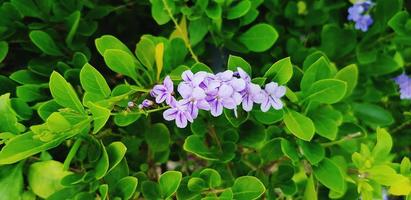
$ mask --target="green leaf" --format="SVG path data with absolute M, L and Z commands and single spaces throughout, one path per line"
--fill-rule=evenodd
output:
M 38 101 L 45 100 L 47 93 L 46 93 L 43 85 L 33 84 L 26 84 L 24 85 L 18 86 L 16 89 L 16 93 L 18 98 L 26 102 L 33 102 Z
M 105 176 L 109 169 L 109 159 L 107 151 L 104 145 L 101 141 L 100 145 L 101 149 L 101 156 L 95 167 L 94 172 L 94 176 L 97 180 L 102 178 Z
M 356 44 L 356 37 L 355 32 L 351 29 L 342 29 L 338 26 L 334 24 L 326 24 L 325 26 L 324 24 L 321 34 L 321 45 L 320 49 L 328 55 L 329 57 L 334 59 L 343 57 L 344 56 L 351 52 L 355 48 Z
M 230 7 L 227 11 L 227 19 L 229 19 L 230 20 L 239 18 L 247 14 L 251 7 L 251 2 L 248 0 L 242 0 L 232 7 Z
M 253 109 L 251 112 L 251 113 L 257 121 L 263 124 L 267 124 L 268 125 L 273 124 L 283 119 L 284 113 L 284 111 L 282 110 L 276 110 L 272 108 L 270 108 L 267 112 L 263 112 L 259 109 Z
M 201 178 L 195 177 L 192 178 L 191 177 L 187 184 L 187 188 L 191 191 L 194 192 L 198 192 L 202 190 L 207 188 L 205 181 Z
M 230 123 L 231 125 L 237 128 L 238 127 L 242 124 L 247 121 L 249 117 L 249 113 L 241 109 L 238 109 L 237 112 L 237 116 L 235 116 L 234 112 L 232 110 L 226 109 L 224 110 L 224 114 L 227 119 Z
M 42 198 L 46 198 L 58 191 L 64 187 L 60 183 L 63 177 L 72 173 L 73 172 L 65 171 L 63 169 L 63 164 L 57 161 L 49 160 L 50 161 L 37 162 L 33 164 L 29 167 L 28 176 L 28 183 L 32 191 L 38 196 Z
M 135 53 L 140 62 L 145 66 L 151 71 L 153 71 L 153 68 L 155 60 L 155 47 L 156 49 L 154 42 L 148 38 L 143 36 L 137 44 L 136 47 Z
M 306 141 L 310 141 L 313 137 L 314 136 L 315 128 L 313 123 L 311 119 L 295 111 L 291 110 L 289 110 L 285 115 L 283 120 L 287 128 L 296 136 L 301 139 Z
M 299 143 L 302 153 L 312 165 L 316 165 L 317 164 L 325 158 L 325 149 L 318 143 L 313 143 L 307 142 L 300 140 Z
M 131 56 L 135 55 L 129 50 L 127 46 L 118 39 L 115 37 L 111 35 L 104 35 L 101 37 L 96 39 L 95 42 L 96 47 L 100 55 L 104 56 L 105 51 L 110 49 L 114 49 L 123 51 L 127 53 Z
M 338 128 L 341 124 L 343 120 L 343 117 L 341 113 L 330 106 L 322 106 L 310 112 L 309 117 L 313 120 L 315 127 L 316 132 L 320 135 L 331 140 L 333 140 L 337 137 L 338 129 Z
M 401 179 L 401 175 L 397 174 L 397 172 L 392 168 L 387 165 L 379 165 L 366 170 L 365 173 L 367 173 L 369 179 L 373 180 L 382 185 L 389 186 L 393 185 L 394 184 L 399 180 Z
M 106 98 L 110 96 L 111 92 L 111 91 L 107 83 L 104 78 L 94 67 L 87 63 L 86 63 L 80 72 L 80 81 L 83 88 L 86 92 L 88 92 L 98 94 Z
M 18 70 L 11 74 L 9 78 L 21 84 L 40 84 L 46 82 L 47 79 L 44 79 L 44 77 L 40 76 L 37 74 L 31 71 L 27 70 Z
M 51 132 L 58 133 L 62 132 L 67 131 L 72 128 L 72 126 L 69 121 L 67 121 L 65 117 L 60 113 L 58 112 L 54 112 L 47 118 L 46 123 L 48 128 Z
M 0 133 L 3 132 L 10 132 L 16 134 L 17 134 L 23 131 L 22 128 L 25 129 L 23 128 L 25 127 L 18 123 L 18 121 L 16 113 L 11 106 L 11 102 L 9 96 L 11 95 L 8 93 L 0 96 Z
M 127 147 L 121 142 L 112 142 L 111 144 L 107 146 L 107 153 L 109 160 L 109 165 L 108 172 L 109 172 L 115 168 L 123 159 L 127 151 Z
M 174 81 L 180 81 L 182 80 L 181 76 L 184 71 L 189 70 L 191 69 L 185 65 L 180 65 L 180 66 L 172 70 L 169 75 L 170 75 L 170 78 Z
M 156 123 L 151 126 L 145 133 L 145 138 L 151 150 L 155 152 L 160 152 L 169 149 L 170 139 L 170 134 L 168 129 L 164 124 L 160 123 Z
M 177 190 L 180 185 L 181 179 L 182 181 L 182 176 L 181 172 L 175 171 L 167 171 L 160 176 L 159 181 L 159 185 L 161 196 L 165 199 L 170 198 Z
M 69 31 L 66 37 L 65 41 L 67 45 L 71 45 L 74 37 L 77 31 L 79 24 L 81 16 L 81 12 L 77 10 L 67 17 L 67 24 L 69 28 Z
M 113 193 L 113 197 L 114 195 L 117 197 L 121 197 L 121 199 L 131 199 L 137 187 L 138 181 L 138 180 L 136 177 L 128 176 L 119 180 L 115 186 L 114 192 Z
M 93 133 L 95 134 L 99 132 L 105 125 L 110 117 L 111 113 L 111 110 L 93 103 L 89 102 L 88 105 L 93 117 L 94 125 Z
M 20 162 L 20 163 L 13 165 L 8 165 L 0 166 L 0 194 L 2 195 L 2 199 L 7 200 L 11 200 L 20 199 L 20 195 L 22 194 L 23 190 L 24 183 L 23 174 L 23 170 L 24 162 Z
M 240 137 L 239 143 L 247 147 L 256 148 L 260 147 L 263 143 L 266 136 L 266 131 L 264 126 L 260 124 L 256 123 L 252 121 L 246 121 L 248 122 L 242 124 L 239 129 L 239 133 Z
M 339 167 L 331 160 L 327 158 L 324 159 L 324 160 L 320 162 L 317 166 L 313 166 L 313 171 L 316 178 L 319 182 L 328 188 L 337 192 L 342 193 L 344 192 L 345 184 L 344 178 L 342 173 Z
M 264 163 L 266 163 L 279 159 L 283 154 L 281 148 L 281 143 L 282 139 L 280 138 L 275 138 L 265 143 L 263 147 L 261 149 L 259 153 L 260 153 L 260 156 Z
M 233 199 L 240 200 L 253 200 L 257 199 L 263 195 L 266 189 L 265 189 L 264 185 L 260 180 L 255 177 L 251 176 L 243 176 L 236 179 L 231 189 L 232 189 L 233 193 Z
M 393 29 L 395 33 L 401 36 L 405 36 L 411 32 L 410 30 L 407 30 L 406 26 L 408 19 L 409 21 L 409 16 L 408 12 L 404 11 L 399 11 L 401 12 L 397 12 L 388 22 L 388 26 L 389 26 Z
M 196 46 L 200 41 L 202 41 L 207 34 L 209 29 L 208 30 L 209 25 L 209 21 L 207 17 L 201 17 L 200 19 L 194 20 L 190 20 L 188 28 L 190 42 L 192 46 Z
M 194 73 L 201 71 L 210 72 L 208 73 L 213 73 L 213 72 L 208 66 L 203 63 L 196 63 L 191 67 L 191 71 Z
M 141 114 L 139 113 L 134 113 L 130 114 L 126 112 L 123 112 L 118 115 L 115 115 L 114 117 L 114 121 L 117 126 L 124 127 L 129 125 L 133 123 L 138 120 L 141 116 Z
M 263 23 L 260 23 L 255 25 L 242 34 L 238 37 L 239 41 L 247 47 L 250 51 L 257 52 L 263 52 L 267 50 L 272 47 L 275 42 L 278 38 L 278 34 L 277 32 L 271 25 Z
M 50 35 L 43 31 L 37 30 L 35 30 L 30 32 L 29 36 L 32 42 L 41 50 L 46 54 L 48 55 L 55 56 L 62 56 L 63 54 L 59 48 L 58 48 L 53 39 L 53 38 L 50 37 Z
M 207 169 L 203 169 L 200 173 L 200 177 L 207 183 L 208 187 L 213 188 L 215 188 L 221 185 L 221 177 L 219 173 L 215 170 L 210 168 L 205 168 Z
M 379 159 L 383 159 L 388 156 L 390 152 L 393 145 L 392 137 L 391 136 L 387 131 L 387 130 L 381 128 L 377 128 L 377 142 L 372 151 L 372 155 L 376 160 Z
M 281 142 L 281 149 L 285 156 L 286 156 L 292 160 L 294 162 L 298 162 L 299 160 L 299 156 L 297 151 L 295 145 L 294 145 L 289 141 L 285 139 L 282 139 Z
M 240 57 L 239 56 L 229 55 L 228 62 L 228 69 L 232 71 L 237 71 L 238 66 L 239 67 L 243 69 L 247 74 L 251 76 L 252 74 L 252 68 L 250 64 L 247 61 Z
M 167 10 L 162 0 L 150 0 L 151 5 L 151 14 L 155 21 L 160 25 L 166 24 L 167 22 L 171 20 L 170 16 L 167 12 Z M 174 2 L 170 0 L 165 0 L 168 2 L 166 2 L 168 6 L 171 10 L 174 10 L 175 8 Z
M 291 62 L 290 57 L 288 57 L 277 61 L 268 69 L 264 75 L 264 77 L 265 77 L 276 82 L 281 85 L 285 84 L 292 78 L 293 74 L 293 66 Z
M 375 125 L 386 126 L 391 124 L 394 123 L 394 119 L 391 113 L 385 109 L 377 105 L 368 103 L 354 103 L 353 106 L 353 110 L 356 117 L 361 120 L 368 124 L 373 125 Z
M 300 84 L 300 87 L 302 91 L 306 91 L 311 87 L 313 83 L 319 80 L 326 79 L 331 77 L 331 69 L 328 62 L 325 57 L 320 57 L 317 61 L 310 65 L 305 72 Z
M 305 95 L 306 95 L 306 99 L 310 100 L 311 101 L 315 101 L 321 103 L 331 104 L 335 103 L 339 101 L 345 96 L 347 88 L 347 84 L 343 81 L 335 79 L 325 79 L 317 81 L 313 84 L 312 85 Z
M 125 51 L 116 49 L 109 49 L 104 52 L 104 60 L 108 67 L 112 70 L 116 72 L 130 77 L 131 78 L 135 81 L 136 81 L 138 76 L 137 71 L 137 67 L 133 57 Z
M 306 200 L 315 200 L 319 199 L 317 197 L 317 193 L 316 188 L 314 182 L 314 181 L 312 174 L 307 180 L 307 181 L 306 185 L 303 199 Z
M 144 198 L 150 200 L 161 200 L 165 198 L 161 198 L 160 193 L 160 189 L 158 184 L 152 181 L 144 181 L 142 184 L 142 190 L 141 188 Z
M 335 77 L 336 79 L 341 80 L 345 82 L 347 86 L 347 91 L 345 95 L 345 97 L 351 95 L 357 84 L 358 78 L 358 69 L 357 65 L 353 64 L 351 64 L 338 71 Z
M 73 87 L 58 73 L 54 71 L 51 75 L 49 85 L 50 91 L 55 101 L 60 105 L 64 107 L 70 108 L 79 112 L 83 114 L 85 114 L 84 108 L 81 103 Z
M 0 41 L 0 63 L 5 59 L 8 53 L 9 48 L 8 43 L 4 41 Z

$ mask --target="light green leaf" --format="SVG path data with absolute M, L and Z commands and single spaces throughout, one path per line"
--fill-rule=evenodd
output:
M 88 92 L 98 94 L 106 98 L 110 96 L 111 92 L 111 91 L 107 83 L 104 78 L 94 67 L 87 63 L 83 66 L 83 67 L 80 72 L 80 81 L 82 86 L 86 92 Z
M 110 117 L 111 113 L 111 111 L 110 110 L 106 108 L 90 102 L 88 104 L 90 111 L 92 114 L 94 122 L 94 126 L 93 133 L 95 134 L 99 132 L 104 126 L 107 122 Z
M 20 196 L 23 191 L 24 182 L 23 175 L 23 170 L 24 162 L 20 162 L 20 163 L 13 165 L 8 165 L 0 166 L 0 194 L 2 195 L 2 199 L 7 200 L 13 200 L 20 199 Z
M 137 44 L 135 53 L 137 57 L 141 63 L 142 64 L 150 70 L 148 71 L 152 71 L 154 66 L 156 51 L 156 46 L 154 42 L 147 37 L 145 37 L 143 36 Z
M 81 12 L 78 10 L 74 12 L 69 16 L 67 18 L 67 23 L 70 28 L 69 27 L 69 31 L 66 37 L 65 41 L 67 45 L 71 45 L 71 44 L 76 33 L 78 28 L 81 16 Z
M 257 52 L 263 52 L 267 50 L 272 47 L 275 42 L 278 38 L 278 34 L 276 30 L 271 25 L 263 23 L 260 23 L 255 25 L 242 34 L 238 37 L 239 41 L 247 47 L 250 51 Z
M 135 55 L 129 50 L 127 46 L 118 39 L 115 37 L 111 35 L 104 35 L 101 37 L 96 39 L 95 42 L 96 47 L 99 53 L 103 56 L 104 56 L 105 51 L 111 49 L 115 49 L 123 51 L 127 53 L 131 56 Z
M 325 57 L 320 57 L 319 59 L 309 66 L 305 72 L 300 84 L 300 87 L 302 91 L 306 91 L 311 87 L 314 82 L 331 77 L 331 69 L 328 62 Z
M 288 57 L 277 61 L 268 69 L 264 75 L 264 77 L 265 77 L 274 81 L 281 85 L 285 84 L 286 83 L 292 78 L 293 72 L 293 66 L 291 62 L 290 57 Z
M 233 71 L 237 71 L 237 67 L 239 67 L 243 69 L 247 74 L 251 76 L 252 74 L 252 70 L 251 66 L 247 61 L 240 57 L 239 56 L 229 55 L 228 62 L 228 69 Z
M 386 158 L 389 154 L 393 145 L 392 137 L 391 136 L 387 131 L 386 129 L 378 128 L 377 129 L 377 142 L 372 151 L 372 156 L 376 159 L 382 159 Z
M 83 114 L 85 114 L 84 108 L 79 99 L 73 87 L 58 73 L 54 71 L 51 75 L 49 85 L 50 90 L 53 97 L 56 102 L 60 105 L 64 107 L 70 108 Z
M 181 172 L 175 171 L 167 171 L 160 176 L 159 181 L 159 185 L 161 196 L 165 199 L 170 198 L 177 190 L 180 185 L 181 179 L 182 181 L 182 176 Z
M 118 73 L 128 76 L 137 82 L 137 77 L 139 76 L 137 73 L 137 66 L 132 56 L 126 52 L 122 50 L 114 49 L 109 49 L 104 52 L 104 58 L 105 62 L 110 69 Z
M 313 84 L 312 85 L 305 95 L 306 95 L 306 99 L 322 103 L 331 104 L 335 103 L 339 101 L 345 96 L 347 88 L 347 84 L 343 81 L 335 79 L 324 79 L 318 81 Z
M 248 0 L 241 0 L 241 1 L 237 3 L 232 7 L 230 7 L 227 11 L 227 19 L 229 19 L 230 20 L 239 18 L 247 14 L 251 7 L 251 2 Z
M 357 84 L 358 78 L 358 69 L 357 65 L 353 64 L 351 64 L 338 71 L 335 77 L 337 79 L 344 81 L 347 85 L 347 91 L 345 95 L 345 97 L 351 95 Z
M 314 135 L 315 129 L 314 125 L 311 119 L 295 111 L 291 110 L 285 114 L 284 119 L 283 119 L 286 126 L 294 135 L 301 139 L 306 141 L 310 141 Z
M 312 174 L 307 180 L 307 181 L 306 185 L 303 199 L 306 200 L 315 200 L 319 199 L 317 197 L 317 193 L 316 188 L 314 182 L 314 181 Z
M 257 199 L 263 195 L 266 189 L 265 189 L 264 185 L 260 180 L 255 177 L 251 176 L 243 176 L 236 179 L 231 189 L 232 189 L 233 193 L 233 199 L 240 200 L 253 200 Z
M 18 123 L 17 117 L 16 113 L 11 106 L 11 102 L 9 96 L 11 95 L 8 93 L 0 96 L 0 132 L 10 132 L 16 134 L 17 134 L 23 131 L 24 130 L 21 129 L 25 127 Z
M 137 187 L 138 181 L 138 180 L 136 177 L 128 176 L 119 180 L 116 185 L 114 190 L 113 194 L 118 197 L 121 197 L 121 199 L 131 199 Z
M 65 171 L 63 169 L 63 164 L 57 161 L 49 160 L 50 161 L 37 162 L 33 164 L 29 167 L 28 176 L 28 183 L 32 191 L 37 195 L 42 198 L 46 198 L 63 188 L 61 184 L 61 179 L 67 175 L 71 174 L 73 172 Z
M 327 158 L 326 158 L 320 162 L 317 166 L 313 166 L 314 175 L 319 182 L 328 188 L 337 192 L 342 193 L 344 192 L 345 184 L 346 184 L 342 173 L 339 167 L 331 160 Z

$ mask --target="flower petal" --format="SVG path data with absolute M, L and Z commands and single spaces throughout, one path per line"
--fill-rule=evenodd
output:
M 284 86 L 281 86 L 277 87 L 274 93 L 274 96 L 278 98 L 279 98 L 283 97 L 286 93 L 286 87 Z
M 170 77 L 171 76 L 166 76 L 163 83 L 164 87 L 166 88 L 169 93 L 172 93 L 174 90 L 173 86 L 174 88 L 174 86 L 172 81 Z
M 269 94 L 274 94 L 278 86 L 278 84 L 274 82 L 271 82 L 265 85 L 265 91 Z
M 244 90 L 246 86 L 246 82 L 242 79 L 239 79 L 235 78 L 230 81 L 230 85 L 232 86 L 234 90 L 238 92 Z
M 178 86 L 177 90 L 179 93 L 183 98 L 187 98 L 191 97 L 193 90 L 193 89 L 189 84 L 185 82 L 181 82 Z
M 270 103 L 272 107 L 276 110 L 279 110 L 283 108 L 283 104 L 280 99 L 272 97 L 270 99 Z
M 218 96 L 223 97 L 230 97 L 232 95 L 234 91 L 232 87 L 226 84 L 224 84 L 219 88 L 218 95 Z
M 192 70 L 187 70 L 183 72 L 181 76 L 183 80 L 187 82 L 191 82 L 194 76 L 194 74 L 190 71 Z
M 196 99 L 197 100 L 204 99 L 206 96 L 205 91 L 202 89 L 198 87 L 197 87 L 193 89 L 192 93 L 192 97 Z
M 219 102 L 216 98 L 214 101 L 210 102 L 210 108 L 212 116 L 216 117 L 222 114 L 223 110 L 223 106 L 221 102 Z
M 178 112 L 176 115 L 176 119 L 175 117 L 177 127 L 181 128 L 185 128 L 187 125 L 187 119 L 183 112 L 179 111 L 181 112 Z
M 171 108 L 166 110 L 163 112 L 163 118 L 168 121 L 171 121 L 175 119 L 176 117 L 177 112 L 178 114 L 178 110 L 175 108 Z

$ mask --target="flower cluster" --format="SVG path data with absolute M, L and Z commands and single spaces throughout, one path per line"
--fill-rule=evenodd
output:
M 358 1 L 352 6 L 348 9 L 348 20 L 354 21 L 355 23 L 355 28 L 364 32 L 366 32 L 367 31 L 369 26 L 373 24 L 373 20 L 369 14 L 366 14 L 374 4 L 371 1 L 367 0 L 365 1 Z
M 398 85 L 400 89 L 400 98 L 403 99 L 411 99 L 411 78 L 409 77 L 405 74 L 401 74 L 401 75 L 395 78 L 394 79 L 394 80 Z
M 251 111 L 253 107 L 254 103 L 261 104 L 261 111 L 266 112 L 272 107 L 277 110 L 282 109 L 283 104 L 280 98 L 284 96 L 286 91 L 285 87 L 273 82 L 266 84 L 264 90 L 258 85 L 251 82 L 251 78 L 242 68 L 237 68 L 236 72 L 229 70 L 215 74 L 204 72 L 193 73 L 189 70 L 182 73 L 182 80 L 178 85 L 177 90 L 182 98 L 178 101 L 174 96 L 174 88 L 173 83 L 169 76 L 165 78 L 162 84 L 154 86 L 150 93 L 154 97 L 157 104 L 164 102 L 171 107 L 164 112 L 163 116 L 165 120 L 170 121 L 175 120 L 177 127 L 183 128 L 187 126 L 188 122 L 192 122 L 197 117 L 200 110 L 210 111 L 211 115 L 216 117 L 222 114 L 224 108 L 233 110 L 236 116 L 237 107 L 241 105 L 245 111 Z

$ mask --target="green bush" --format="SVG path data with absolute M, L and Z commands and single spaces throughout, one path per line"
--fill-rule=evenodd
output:
M 116 199 L 241 200 L 264 199 L 411 199 L 411 163 L 409 159 L 411 142 L 411 79 L 406 74 L 411 74 L 411 3 L 400 0 L 351 1 L 298 0 L 124 0 L 120 1 L 90 0 L 0 0 L 0 199 L 10 200 L 59 199 Z

